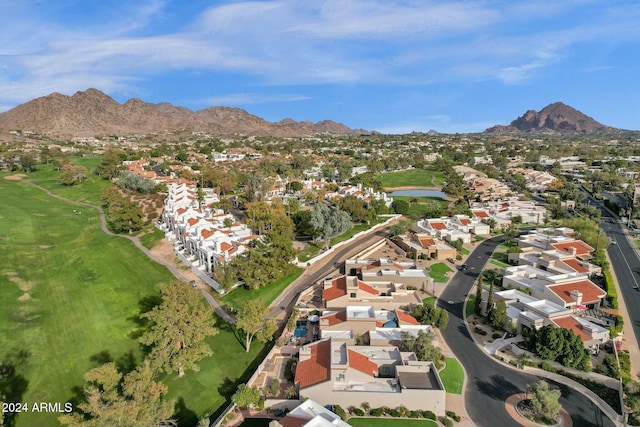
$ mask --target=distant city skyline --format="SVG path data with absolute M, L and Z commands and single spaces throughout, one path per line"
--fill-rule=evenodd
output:
M 496 124 L 506 125 L 529 109 L 538 110 L 558 100 L 611 127 L 640 130 L 640 56 L 640 4 L 634 1 L 502 1 L 325 0 L 203 1 L 140 0 L 135 2 L 58 0 L 54 2 L 1 0 L 3 33 L 0 54 L 0 112 L 54 91 L 69 95 L 93 87 L 122 102 L 135 97 L 151 103 L 165 102 L 195 110 L 217 105 L 242 108 L 271 122 L 286 119 L 317 121 L 331 119 L 351 127 L 390 133 L 434 130 L 446 133 L 480 132 Z

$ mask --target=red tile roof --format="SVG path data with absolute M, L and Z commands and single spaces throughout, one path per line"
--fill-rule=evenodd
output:
M 287 415 L 279 420 L 278 419 L 279 424 L 283 427 L 304 427 L 309 421 L 310 420 L 306 419 L 295 417 L 289 414 L 287 414 Z
M 589 280 L 583 280 L 564 284 L 554 285 L 549 285 L 547 288 L 560 297 L 566 303 L 574 303 L 575 301 L 570 295 L 570 291 L 577 290 L 582 292 L 582 303 L 583 305 L 596 303 L 606 296 L 606 292 Z
M 460 223 L 464 225 L 467 225 L 471 223 L 471 220 L 467 218 L 462 218 L 461 220 L 460 218 Z
M 192 226 L 196 224 L 197 222 L 198 224 L 198 219 L 194 218 L 189 218 L 187 221 L 190 226 Z
M 420 322 L 414 317 L 410 314 L 402 310 L 398 309 L 396 311 L 397 318 L 399 322 L 399 323 L 403 323 L 413 325 L 420 325 Z
M 309 345 L 311 349 L 311 358 L 298 362 L 295 375 L 295 383 L 299 383 L 299 388 L 302 389 L 326 381 L 330 379 L 331 344 L 331 340 L 323 340 Z
M 202 231 L 201 229 L 201 236 L 205 239 L 206 239 L 212 236 L 214 233 L 207 229 L 203 229 Z
M 232 245 L 227 242 L 222 242 L 220 245 L 220 249 L 222 252 L 226 252 L 228 250 L 232 248 Z
M 587 255 L 595 249 L 588 245 L 584 241 L 576 240 L 571 242 L 557 243 L 551 245 L 557 249 L 557 250 L 569 253 L 572 253 L 571 247 L 576 249 L 576 256 Z
M 361 354 L 351 349 L 348 349 L 348 363 L 349 367 L 357 370 L 367 375 L 371 375 L 372 376 L 378 373 L 378 367 L 376 363 L 370 361 L 368 357 Z
M 421 245 L 425 248 L 427 248 L 430 246 L 434 245 L 435 243 L 434 239 L 428 238 L 426 239 L 420 239 L 419 241 Z
M 571 330 L 573 331 L 575 335 L 579 336 L 583 342 L 590 341 L 591 337 L 583 331 L 581 324 L 571 316 L 553 319 L 553 323 L 557 325 L 558 327 Z
M 361 281 L 358 281 L 358 288 L 363 291 L 373 295 L 379 295 L 379 291 L 373 287 Z
M 347 310 L 342 310 L 344 311 L 341 311 L 324 316 L 320 319 L 327 321 L 327 325 L 330 326 L 344 322 L 347 320 L 346 311 Z
M 437 230 L 444 230 L 447 228 L 446 225 L 442 222 L 433 222 L 429 224 L 431 227 Z
M 381 265 L 380 261 L 376 261 L 372 263 L 367 265 L 365 268 L 366 270 L 374 268 L 382 266 Z
M 177 210 L 177 214 L 180 215 L 184 214 L 187 210 L 186 208 L 180 208 Z
M 489 216 L 489 215 L 486 211 L 480 210 L 476 211 L 472 211 L 472 212 L 476 217 L 483 218 L 488 218 Z
M 570 259 L 566 259 L 562 260 L 565 264 L 577 272 L 582 273 L 588 272 L 589 270 L 588 268 L 580 264 L 580 263 L 577 259 L 573 258 L 568 258 Z
M 331 287 L 326 288 L 323 290 L 322 297 L 325 300 L 332 300 L 347 294 L 346 276 L 342 276 L 332 280 Z

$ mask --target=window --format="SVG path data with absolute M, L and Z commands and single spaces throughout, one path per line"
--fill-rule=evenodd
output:
M 350 298 L 356 298 L 356 293 L 350 293 Z
M 342 373 L 341 373 L 336 376 L 336 381 L 340 382 L 344 382 L 345 380 L 345 375 Z
M 380 377 L 389 377 L 391 373 L 390 367 L 386 366 L 382 366 L 381 368 L 380 366 Z

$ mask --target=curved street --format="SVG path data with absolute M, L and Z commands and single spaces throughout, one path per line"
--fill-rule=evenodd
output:
M 441 331 L 447 344 L 463 366 L 465 371 L 465 401 L 467 412 L 476 425 L 483 427 L 517 427 L 522 426 L 507 413 L 505 402 L 509 396 L 519 393 L 526 393 L 528 384 L 532 384 L 542 379 L 537 376 L 526 374 L 521 371 L 507 367 L 486 354 L 475 342 L 470 335 L 465 324 L 463 313 L 465 299 L 494 250 L 502 241 L 501 236 L 483 241 L 467 259 L 468 270 L 456 273 L 444 289 L 437 304 L 449 312 L 450 320 L 447 328 Z M 561 405 L 570 413 L 574 426 L 589 427 L 612 427 L 616 425 L 601 412 L 599 408 L 583 395 L 563 385 L 551 381 L 552 386 L 562 389 Z

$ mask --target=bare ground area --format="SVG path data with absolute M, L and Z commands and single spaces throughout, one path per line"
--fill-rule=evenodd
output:
M 210 290 L 209 286 L 204 283 L 194 272 L 181 261 L 178 258 L 174 253 L 173 246 L 169 241 L 162 239 L 150 250 L 151 254 L 160 259 L 166 262 L 174 265 L 180 269 L 180 273 L 190 281 L 195 281 L 198 286 L 203 289 Z
M 28 176 L 24 174 L 15 174 L 13 175 L 5 176 L 4 179 L 6 180 L 15 181 L 19 181 Z

